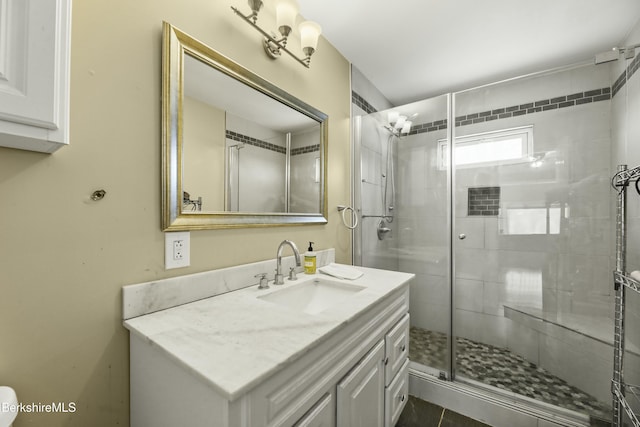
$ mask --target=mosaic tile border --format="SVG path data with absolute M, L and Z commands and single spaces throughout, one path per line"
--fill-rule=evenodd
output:
M 612 86 L 612 96 L 615 96 L 622 88 L 625 84 L 635 73 L 640 67 L 640 56 L 636 56 L 632 61 L 616 80 Z
M 583 104 L 608 100 L 611 100 L 611 87 L 603 88 L 545 99 L 522 104 L 499 108 L 457 117 L 456 118 L 456 127 L 474 124 L 489 121 L 514 117 L 562 108 L 571 107 Z
M 603 88 L 577 93 L 511 106 L 456 117 L 456 127 L 494 120 L 513 117 L 556 109 L 563 108 L 612 99 L 624 86 L 629 79 L 640 69 L 640 55 L 637 55 L 611 86 Z M 410 135 L 446 129 L 446 119 L 433 122 L 414 125 Z M 377 111 L 371 104 L 356 92 L 352 91 L 352 102 L 369 114 Z
M 226 133 L 226 138 L 229 139 L 250 145 L 262 148 L 284 154 L 286 153 L 285 147 L 280 146 L 264 141 L 255 138 L 239 133 L 233 131 L 227 130 Z
M 314 144 L 316 145 L 312 145 L 296 148 L 291 150 L 291 156 L 296 155 L 314 152 L 319 152 L 320 150 L 320 145 L 318 144 Z
M 236 132 L 227 130 L 226 133 L 226 138 L 243 143 L 283 154 L 286 154 L 286 148 Z M 291 150 L 291 156 L 295 155 L 308 153 L 318 151 L 320 150 L 320 144 L 316 144 L 297 148 Z
M 442 120 L 437 120 L 437 121 L 413 125 L 408 135 L 413 135 L 423 133 L 430 132 L 447 129 L 448 123 L 447 118 Z
M 610 100 L 612 97 L 612 87 L 605 87 L 597 89 L 565 95 L 509 106 L 500 107 L 498 108 L 456 117 L 455 122 L 456 127 L 469 125 L 496 120 L 509 118 L 575 106 L 596 102 Z M 428 132 L 432 132 L 446 129 L 448 125 L 447 119 L 443 119 L 427 123 L 415 124 L 414 125 L 408 135 L 414 135 Z M 356 97 L 362 98 L 352 91 L 354 102 Z M 636 68 L 640 68 L 640 60 Z M 358 102 L 366 102 L 366 100 L 362 99 Z
M 359 107 L 363 110 L 368 114 L 370 114 L 378 111 L 376 108 L 365 99 L 357 93 L 354 91 L 352 91 L 352 103 Z

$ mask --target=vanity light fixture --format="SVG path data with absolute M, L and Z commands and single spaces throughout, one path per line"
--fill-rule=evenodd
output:
M 271 58 L 276 59 L 281 56 L 282 51 L 287 53 L 304 66 L 309 68 L 311 57 L 317 48 L 318 39 L 321 33 L 321 27 L 317 23 L 310 21 L 305 21 L 300 24 L 298 28 L 300 33 L 301 45 L 305 57 L 301 58 L 294 54 L 286 47 L 288 38 L 291 33 L 298 15 L 299 8 L 296 0 L 276 0 L 276 22 L 281 38 L 277 38 L 275 33 L 270 34 L 257 25 L 258 14 L 263 5 L 263 0 L 248 0 L 249 7 L 251 8 L 251 14 L 245 15 L 232 5 L 231 9 L 241 18 L 264 36 L 263 42 L 263 46 L 266 52 Z

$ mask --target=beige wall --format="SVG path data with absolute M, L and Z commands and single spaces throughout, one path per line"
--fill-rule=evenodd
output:
M 189 193 L 192 200 L 202 197 L 202 211 L 225 211 L 225 160 L 226 154 L 225 145 L 226 141 L 225 128 L 225 111 L 193 98 L 186 96 L 183 99 L 183 163 L 190 166 L 183 169 L 183 189 Z M 185 211 L 191 211 L 193 206 L 186 206 Z
M 0 385 L 14 386 L 22 403 L 78 402 L 76 414 L 20 414 L 14 426 L 128 426 L 128 334 L 121 324 L 121 286 L 276 257 L 276 245 L 284 238 L 292 239 L 303 249 L 307 240 L 316 241 L 318 250 L 335 246 L 337 261 L 350 262 L 350 235 L 342 225 L 334 206 L 349 202 L 349 122 L 350 98 L 348 62 L 323 39 L 308 70 L 286 57 L 273 62 L 263 54 L 259 34 L 235 17 L 229 7 L 232 3 L 245 11 L 247 2 L 237 0 L 76 0 L 73 5 L 71 68 L 71 145 L 51 155 L 0 148 Z M 329 115 L 329 225 L 323 226 L 274 228 L 268 229 L 196 231 L 191 233 L 191 268 L 164 271 L 163 234 L 160 229 L 161 93 L 161 24 L 164 19 Z M 106 189 L 107 195 L 101 202 L 90 201 L 89 196 L 96 189 Z

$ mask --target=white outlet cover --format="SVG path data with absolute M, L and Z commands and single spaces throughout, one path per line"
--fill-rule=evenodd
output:
M 186 267 L 190 266 L 190 232 L 167 232 L 165 235 L 165 269 L 170 269 Z M 182 259 L 174 259 L 174 241 L 183 241 L 182 255 Z

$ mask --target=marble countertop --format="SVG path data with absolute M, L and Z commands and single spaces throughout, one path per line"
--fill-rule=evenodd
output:
M 408 285 L 412 274 L 360 267 L 352 267 L 364 272 L 363 276 L 355 280 L 340 280 L 319 273 L 315 275 L 300 274 L 298 280 L 277 286 L 270 283 L 270 289 L 262 290 L 253 286 L 126 320 L 125 327 L 151 345 L 163 351 L 171 358 L 204 380 L 229 400 L 233 401 L 328 338 L 332 332 L 348 324 L 387 295 Z M 257 297 L 303 283 L 316 277 L 320 277 L 350 284 L 359 285 L 365 288 L 317 314 L 308 314 L 263 300 Z

